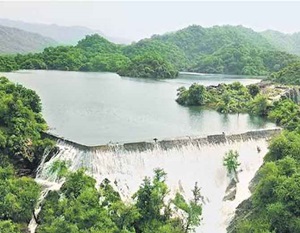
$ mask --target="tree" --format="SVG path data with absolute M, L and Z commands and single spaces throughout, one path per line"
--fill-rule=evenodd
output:
M 258 85 L 255 84 L 251 84 L 247 86 L 249 92 L 253 99 L 253 97 L 255 97 L 258 93 L 259 95 L 260 89 L 258 86 Z
M 165 185 L 166 173 L 161 169 L 156 169 L 154 177 L 152 181 L 147 177 L 144 180 L 138 191 L 132 197 L 136 200 L 136 206 L 139 212 L 139 216 L 140 216 L 135 225 L 135 231 L 139 232 L 152 227 L 148 224 L 157 224 L 162 225 L 166 220 L 170 218 L 168 214 L 168 208 L 165 203 L 165 198 L 169 191 L 166 184 Z
M 252 102 L 251 101 L 250 108 L 250 112 L 257 115 L 262 116 L 267 116 L 268 112 L 268 109 L 269 105 L 267 97 L 264 95 L 256 95 Z
M 19 178 L 15 177 L 13 168 L 10 166 L 5 168 L 0 167 L 0 208 L 1 210 L 0 215 L 0 219 L 7 220 L 11 220 L 18 223 L 29 223 L 31 217 L 39 196 L 40 188 L 33 179 L 27 177 L 23 177 Z
M 240 162 L 239 164 L 238 159 L 239 155 L 237 151 L 229 150 L 230 151 L 226 153 L 223 159 L 223 164 L 226 168 L 229 176 L 233 177 L 233 178 L 237 179 L 237 170 L 240 165 Z
M 143 232 L 148 233 L 152 232 L 173 233 L 184 233 L 192 230 L 194 227 L 199 225 L 201 219 L 202 207 L 200 202 L 201 198 L 200 190 L 196 184 L 193 192 L 194 198 L 188 203 L 187 216 L 178 217 L 180 214 L 171 208 L 171 204 L 177 203 L 180 208 L 182 203 L 186 203 L 183 197 L 180 197 L 179 202 L 173 200 L 167 201 L 168 188 L 165 183 L 166 173 L 161 169 L 156 169 L 154 177 L 151 179 L 146 177 L 139 189 L 133 196 L 135 201 L 132 205 L 122 201 L 118 192 L 114 190 L 107 179 L 103 180 L 98 191 L 95 187 L 95 180 L 87 175 L 81 169 L 73 173 L 69 171 L 65 182 L 60 190 L 49 192 L 43 204 L 38 218 L 41 224 L 38 227 L 37 232 L 45 232 L 49 233 L 60 232 L 73 232 L 116 233 L 114 232 L 129 233 Z M 188 223 L 188 225 L 183 225 L 183 223 Z
M 3 233 L 21 233 L 21 232 L 18 226 L 11 221 L 9 220 L 1 221 L 0 219 L 0 232 Z
M 194 228 L 200 225 L 201 221 L 202 207 L 202 202 L 201 202 L 203 198 L 201 194 L 200 189 L 197 184 L 197 182 L 196 182 L 193 191 L 192 189 L 193 195 L 193 199 L 188 203 L 186 202 L 184 198 L 181 194 L 177 193 L 175 198 L 173 202 L 177 208 L 183 211 L 187 216 L 186 218 L 182 218 L 183 220 L 182 226 L 185 233 L 192 231 L 194 231 Z

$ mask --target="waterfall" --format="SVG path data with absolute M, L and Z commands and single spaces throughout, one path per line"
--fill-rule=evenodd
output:
M 50 169 L 48 168 L 50 167 L 45 167 L 45 161 L 48 156 L 49 156 L 50 152 L 50 150 L 46 149 L 43 156 L 42 160 L 37 170 L 35 181 L 42 187 L 42 191 L 39 198 L 37 202 L 37 205 L 34 211 L 31 221 L 29 222 L 28 229 L 30 233 L 34 233 L 36 231 L 37 225 L 36 218 L 40 212 L 41 210 L 41 205 L 43 201 L 46 197 L 49 192 L 52 191 L 59 190 L 64 182 L 64 179 L 59 179 L 55 173 L 49 173 L 51 172 L 46 173 L 47 168 Z
M 131 197 L 133 193 L 137 191 L 145 176 L 153 176 L 155 168 L 163 168 L 167 174 L 167 184 L 171 191 L 170 195 L 174 195 L 178 190 L 187 198 L 191 198 L 194 185 L 197 181 L 205 200 L 203 206 L 203 221 L 196 231 L 197 233 L 226 232 L 226 228 L 233 216 L 236 208 L 241 202 L 250 196 L 250 192 L 248 186 L 255 173 L 262 164 L 263 158 L 267 151 L 267 138 L 255 138 L 244 141 L 240 137 L 240 140 L 227 140 L 221 143 L 192 144 L 179 147 L 174 147 L 167 149 L 162 149 L 158 144 L 151 149 L 140 151 L 127 151 L 118 146 L 109 150 L 82 150 L 71 145 L 65 142 L 58 142 L 59 152 L 55 155 L 47 162 L 42 162 L 39 168 L 36 181 L 45 186 L 40 202 L 50 190 L 55 190 L 59 189 L 63 182 L 54 175 L 49 175 L 49 169 L 52 163 L 58 160 L 65 160 L 70 162 L 70 170 L 74 171 L 83 167 L 87 169 L 87 173 L 96 179 L 98 186 L 105 177 L 110 180 L 114 187 L 120 194 L 124 201 L 128 201 Z M 240 170 L 238 174 L 239 179 L 239 183 L 237 183 L 235 199 L 231 201 L 223 201 L 226 189 L 230 182 L 226 169 L 223 165 L 223 157 L 230 149 L 235 150 L 239 153 Z M 36 225 L 34 219 L 30 226 L 31 232 L 35 232 Z M 39 208 L 35 213 L 38 214 Z M 260 147 L 260 151 L 256 148 Z

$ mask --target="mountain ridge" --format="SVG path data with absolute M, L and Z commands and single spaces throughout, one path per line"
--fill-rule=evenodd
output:
M 11 70 L 17 67 L 24 69 L 43 69 L 62 70 L 85 71 L 101 71 L 116 72 L 122 76 L 152 78 L 175 78 L 179 71 L 185 71 L 201 73 L 216 73 L 242 75 L 266 75 L 279 70 L 292 63 L 299 61 L 300 57 L 279 50 L 264 37 L 259 33 L 251 29 L 240 26 L 217 26 L 206 28 L 197 25 L 193 25 L 177 31 L 161 35 L 157 35 L 126 45 L 116 44 L 97 34 L 87 36 L 78 42 L 76 46 L 61 46 L 46 48 L 42 53 L 20 56 L 15 59 L 15 65 L 13 59 L 9 65 L 1 69 L 3 70 Z
M 49 37 L 53 39 L 61 44 L 70 45 L 75 45 L 78 41 L 82 39 L 87 35 L 98 34 L 116 43 L 124 44 L 128 44 L 130 41 L 126 39 L 122 38 L 112 37 L 105 35 L 102 31 L 98 30 L 91 29 L 87 27 L 83 26 L 64 26 L 56 24 L 32 23 L 26 22 L 19 20 L 12 20 L 8 19 L 0 18 L 0 24 L 5 26 L 18 28 L 26 31 L 40 34 L 44 36 Z
M 58 44 L 57 43 L 56 41 L 50 38 L 45 37 L 38 34 L 29 32 L 19 29 L 11 27 L 1 26 L 0 24 L 0 53 L 3 54 L 23 53 L 36 52 L 42 51 L 45 48 L 54 45 Z
M 263 36 L 278 49 L 285 51 L 292 54 L 300 55 L 300 32 L 297 32 L 290 34 L 283 33 L 279 31 L 271 30 L 266 30 L 260 33 Z

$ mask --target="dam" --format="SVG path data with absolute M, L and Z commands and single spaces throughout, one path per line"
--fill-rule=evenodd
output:
M 40 205 L 50 190 L 59 190 L 64 181 L 51 171 L 53 163 L 59 160 L 66 161 L 71 171 L 84 168 L 88 174 L 95 178 L 97 187 L 104 179 L 109 179 L 115 190 L 119 192 L 124 201 L 132 201 L 132 195 L 137 191 L 145 176 L 152 177 L 156 168 L 162 168 L 167 174 L 167 184 L 170 190 L 169 195 L 170 199 L 179 191 L 186 199 L 190 199 L 196 181 L 203 196 L 203 220 L 195 232 L 199 233 L 226 232 L 226 228 L 230 221 L 238 204 L 250 196 L 248 185 L 263 162 L 263 158 L 267 151 L 268 139 L 280 132 L 273 123 L 264 118 L 245 114 L 222 114 L 215 111 L 195 106 L 185 107 L 178 105 L 175 100 L 178 88 L 182 86 L 187 88 L 195 82 L 206 86 L 239 81 L 244 85 L 256 83 L 261 79 L 240 76 L 180 74 L 178 78 L 173 80 L 153 80 L 137 78 L 121 77 L 114 73 L 92 72 L 34 71 L 25 70 L 3 74 L 12 81 L 34 90 L 41 98 L 43 106 L 43 115 L 51 130 L 42 136 L 57 140 L 57 150 L 53 153 L 45 152 L 41 163 L 36 173 L 36 180 L 43 188 L 39 203 Z M 236 150 L 239 155 L 238 183 L 233 191 L 227 192 L 231 181 L 223 164 L 224 155 L 230 150 Z M 29 225 L 30 232 L 34 232 L 37 225 L 33 217 Z M 35 216 L 39 213 L 41 206 L 37 205 Z
M 36 176 L 36 181 L 45 187 L 45 191 L 59 189 L 63 182 L 54 174 L 50 172 L 52 164 L 58 160 L 67 161 L 72 172 L 84 167 L 87 173 L 96 179 L 98 185 L 105 179 L 110 180 L 115 190 L 119 192 L 124 201 L 130 201 L 132 195 L 137 191 L 145 176 L 152 177 L 156 168 L 162 168 L 167 174 L 167 184 L 170 189 L 169 197 L 173 197 L 178 191 L 188 199 L 192 197 L 192 191 L 196 181 L 201 189 L 201 193 L 204 197 L 203 206 L 203 219 L 200 226 L 196 229 L 196 233 L 226 232 L 226 228 L 234 214 L 235 208 L 244 200 L 250 196 L 248 186 L 256 172 L 263 162 L 263 158 L 267 151 L 268 139 L 280 132 L 280 128 L 251 131 L 245 133 L 228 135 L 222 134 L 203 137 L 188 137 L 145 142 L 128 143 L 117 145 L 85 146 L 48 134 L 43 135 L 57 140 L 58 152 L 50 158 L 45 154 Z M 231 200 L 224 200 L 227 188 L 231 180 L 228 176 L 226 169 L 223 165 L 223 157 L 230 150 L 238 151 L 240 164 L 238 175 L 239 179 L 234 196 Z
M 78 149 L 84 151 L 110 151 L 114 150 L 131 151 L 138 151 L 140 152 L 157 148 L 164 150 L 186 146 L 192 145 L 196 146 L 200 146 L 207 144 L 217 144 L 228 143 L 232 142 L 253 140 L 263 138 L 269 138 L 274 135 L 278 134 L 282 129 L 278 127 L 279 128 L 264 129 L 249 131 L 244 133 L 236 134 L 231 134 L 227 135 L 223 132 L 222 134 L 210 135 L 205 137 L 201 136 L 190 136 L 159 140 L 160 139 L 155 138 L 152 140 L 140 142 L 125 143 L 121 144 L 112 142 L 106 145 L 90 146 L 81 144 L 48 132 L 44 132 L 42 136 L 70 146 Z

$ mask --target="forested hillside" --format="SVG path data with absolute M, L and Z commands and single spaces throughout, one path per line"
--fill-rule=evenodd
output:
M 271 80 L 278 83 L 296 85 L 300 85 L 300 63 L 294 63 L 275 73 L 272 73 L 269 78 Z
M 281 69 L 292 63 L 299 61 L 298 56 L 279 51 L 265 38 L 258 33 L 250 29 L 239 26 L 217 26 L 210 28 L 204 28 L 200 26 L 190 26 L 179 31 L 162 35 L 155 35 L 148 39 L 144 39 L 138 42 L 127 46 L 115 44 L 98 35 L 87 36 L 75 46 L 63 46 L 46 48 L 42 53 L 16 56 L 10 59 L 1 59 L 4 61 L 0 65 L 0 70 L 5 71 L 13 70 L 16 67 L 20 69 L 48 69 L 82 71 L 105 71 L 116 72 L 123 76 L 127 76 L 153 78 L 172 78 L 176 77 L 179 71 L 188 71 L 204 73 L 219 73 L 243 75 L 266 75 L 270 73 Z M 5 60 L 9 61 L 9 65 L 5 64 Z M 11 59 L 16 60 L 13 65 Z
M 270 43 L 274 45 L 274 47 L 278 49 L 279 50 L 287 52 L 293 54 L 300 55 L 300 33 L 289 34 L 285 34 L 280 32 L 271 30 L 268 30 L 263 32 L 262 31 L 261 35 L 266 38 L 269 42 Z
M 0 24 L 0 54 L 12 54 L 23 53 L 21 54 L 32 52 L 38 52 L 43 51 L 43 49 L 49 46 L 58 44 L 54 41 L 54 40 L 40 35 L 35 33 L 32 33 L 18 29 L 9 27 L 1 26 Z
M 34 91 L 27 89 L 20 85 L 16 85 L 10 82 L 5 77 L 0 77 L 0 232 L 7 233 L 12 233 L 27 232 L 27 225 L 32 216 L 32 212 L 37 202 L 40 192 L 40 187 L 32 178 L 28 177 L 33 175 L 35 170 L 40 162 L 44 151 L 46 147 L 53 147 L 54 143 L 50 140 L 41 138 L 41 132 L 47 129 L 47 125 L 41 115 L 41 104 L 40 99 Z

